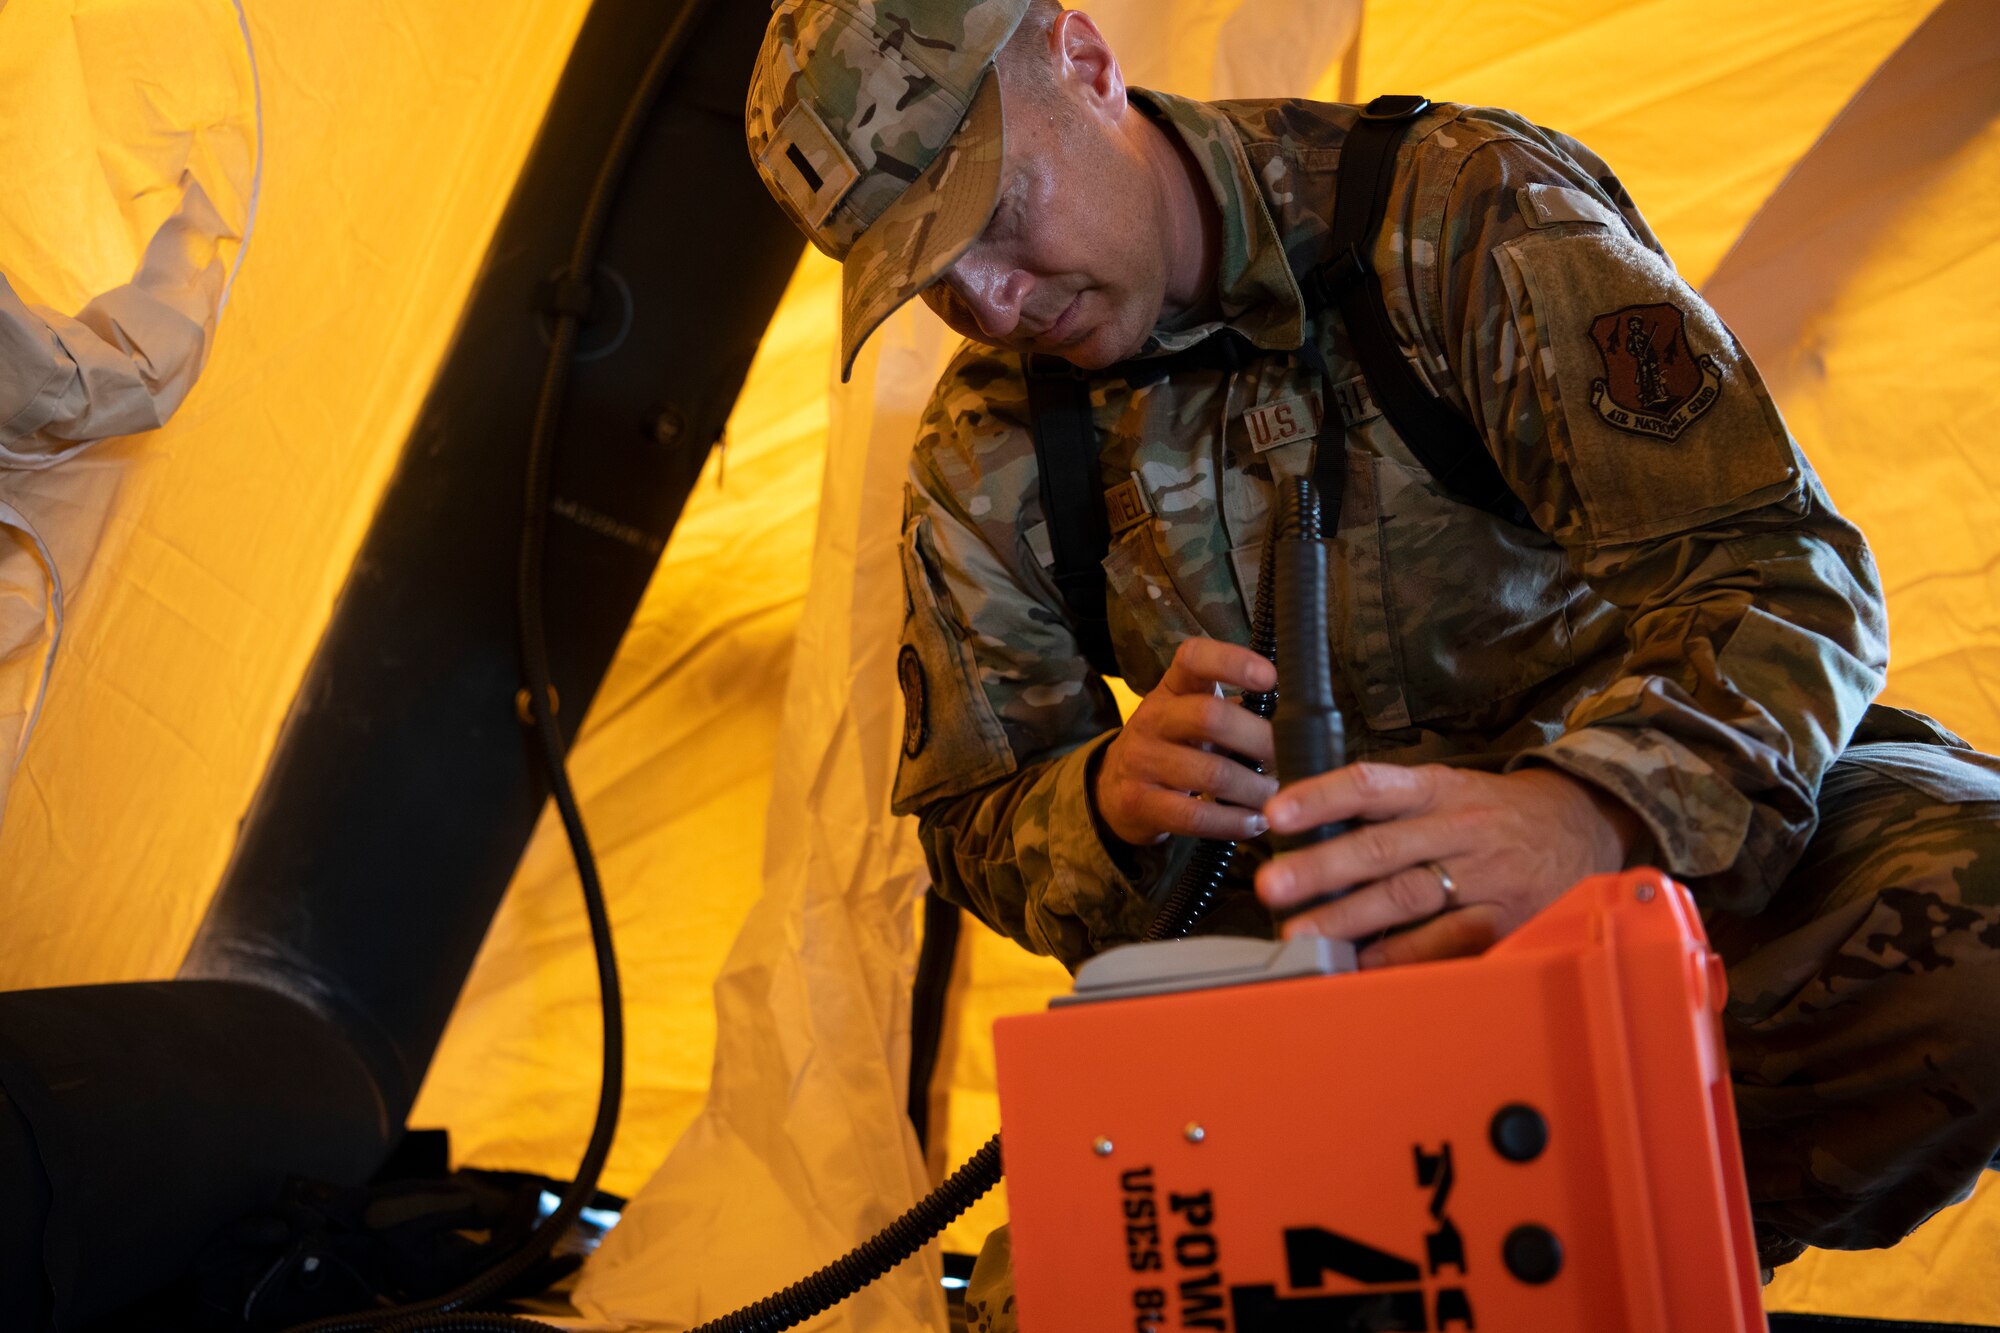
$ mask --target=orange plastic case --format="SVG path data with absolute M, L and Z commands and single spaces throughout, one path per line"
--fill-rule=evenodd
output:
M 1589 879 L 1481 958 L 1081 1005 L 998 1021 L 995 1033 L 1019 1320 L 1023 1332 L 1276 1333 L 1463 1329 L 1494 1333 L 1748 1333 L 1765 1327 L 1725 1056 L 1717 1022 L 1725 984 L 1687 891 L 1651 870 Z

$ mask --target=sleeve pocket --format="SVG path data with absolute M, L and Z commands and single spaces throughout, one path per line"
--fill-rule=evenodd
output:
M 956 604 L 943 582 L 931 537 L 929 515 L 917 516 L 905 529 L 901 551 L 906 613 L 896 667 L 904 708 L 899 764 L 893 793 L 892 812 L 905 815 L 929 801 L 963 793 L 1016 771 L 1017 762 L 982 685 L 969 634 L 956 613 Z
M 1606 232 L 1548 230 L 1506 244 L 1496 254 L 1527 364 L 1551 410 L 1552 445 L 1568 471 L 1598 541 L 1638 541 L 1669 535 L 1779 501 L 1799 490 L 1801 474 L 1788 433 L 1753 366 L 1713 311 L 1656 255 L 1635 242 Z

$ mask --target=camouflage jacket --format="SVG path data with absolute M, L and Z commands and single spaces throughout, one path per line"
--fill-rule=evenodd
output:
M 1112 637 L 1127 682 L 1140 694 L 1156 685 L 1180 640 L 1197 634 L 1243 643 L 1274 483 L 1308 470 L 1320 413 L 1340 413 L 1348 449 L 1346 496 L 1331 543 L 1333 658 L 1352 759 L 1510 768 L 1547 763 L 1609 791 L 1639 814 L 1652 840 L 1641 857 L 1686 881 L 1707 906 L 1748 913 L 1765 905 L 1814 828 L 1816 788 L 1882 685 L 1888 641 L 1878 576 L 1862 535 L 1833 509 L 1740 345 L 1672 265 L 1612 172 L 1582 145 L 1499 110 L 1439 105 L 1408 131 L 1373 258 L 1400 341 L 1419 374 L 1472 420 L 1535 521 L 1529 530 L 1449 499 L 1376 411 L 1336 316 L 1308 317 L 1295 276 L 1323 260 L 1341 144 L 1357 109 L 1292 100 L 1210 104 L 1134 91 L 1195 152 L 1224 218 L 1217 322 L 1156 332 L 1145 353 L 1176 351 L 1227 324 L 1270 353 L 1242 370 L 1181 373 L 1146 387 L 1099 377 L 1091 390 L 1115 535 L 1105 566 Z M 1069 964 L 1140 934 L 1178 857 L 1108 846 L 1088 797 L 1092 760 L 1120 722 L 1110 692 L 1084 661 L 1054 585 L 1021 368 L 1014 356 L 968 344 L 939 382 L 913 453 L 904 527 L 906 724 L 895 809 L 916 813 L 938 889 L 1030 948 Z M 1292 353 L 1314 339 L 1332 373 L 1323 379 Z

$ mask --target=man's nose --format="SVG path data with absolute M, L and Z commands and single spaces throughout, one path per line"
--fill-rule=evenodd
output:
M 946 279 L 987 338 L 998 341 L 1008 338 L 1018 328 L 1024 306 L 1032 289 L 1032 279 L 1024 271 L 994 262 L 973 252 L 964 255 L 947 271 Z

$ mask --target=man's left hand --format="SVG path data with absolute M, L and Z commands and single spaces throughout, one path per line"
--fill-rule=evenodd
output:
M 1257 873 L 1257 893 L 1276 912 L 1333 892 L 1346 895 L 1289 920 L 1284 934 L 1314 933 L 1352 941 L 1366 940 L 1389 928 L 1423 923 L 1363 948 L 1359 961 L 1368 967 L 1480 953 L 1590 874 L 1620 870 L 1644 828 L 1636 814 L 1606 793 L 1552 768 L 1529 768 L 1502 775 L 1435 765 L 1407 766 L 1359 762 L 1282 788 L 1264 807 L 1273 832 L 1289 833 L 1336 821 L 1355 821 L 1350 831 L 1311 847 L 1275 857 Z

